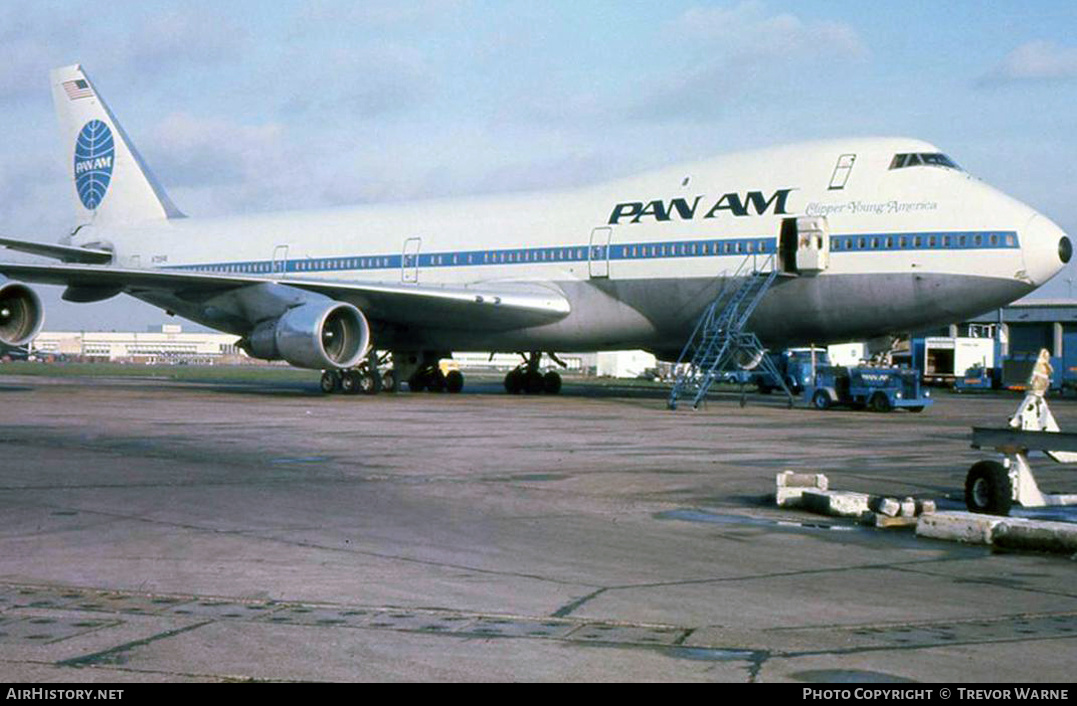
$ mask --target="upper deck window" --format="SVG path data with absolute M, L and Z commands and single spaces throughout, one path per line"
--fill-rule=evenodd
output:
M 890 170 L 914 166 L 919 166 L 923 165 L 943 167 L 963 171 L 958 165 L 945 155 L 940 153 L 908 153 L 906 154 L 896 154 L 893 159 L 889 168 Z

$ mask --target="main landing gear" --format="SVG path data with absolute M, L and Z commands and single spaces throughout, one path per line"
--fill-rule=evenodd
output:
M 396 392 L 399 386 L 394 369 L 384 367 L 389 357 L 388 352 L 380 357 L 373 350 L 367 359 L 354 368 L 342 370 L 326 370 L 321 373 L 320 388 L 326 394 L 338 392 L 351 395 L 362 394 L 372 395 L 382 392 Z
M 367 359 L 354 368 L 343 370 L 326 370 L 322 373 L 320 387 L 324 393 L 342 392 L 346 394 L 376 394 L 380 392 L 396 392 L 401 389 L 401 381 L 407 382 L 407 389 L 413 392 L 424 391 L 458 393 L 464 388 L 464 375 L 458 370 L 443 371 L 440 365 L 441 360 L 450 356 L 448 352 L 424 352 L 394 351 L 381 354 L 371 351 Z
M 408 379 L 409 390 L 416 392 L 424 391 L 458 393 L 462 390 L 464 383 L 464 375 L 458 370 L 451 370 L 446 373 L 438 366 L 436 367 L 420 369 Z
M 543 374 L 539 369 L 542 352 L 531 352 L 524 356 L 524 361 L 505 376 L 504 387 L 509 394 L 558 394 L 562 386 L 561 376 L 556 371 L 550 371 Z M 564 364 L 551 354 L 551 358 L 563 366 Z

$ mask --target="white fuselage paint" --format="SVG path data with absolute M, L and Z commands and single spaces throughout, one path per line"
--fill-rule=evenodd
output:
M 294 277 L 347 281 L 466 285 L 509 281 L 542 282 L 565 293 L 573 310 L 562 322 L 514 332 L 470 335 L 466 321 L 448 321 L 434 330 L 386 333 L 393 347 L 512 349 L 529 346 L 563 350 L 644 347 L 666 352 L 681 347 L 688 328 L 716 290 L 717 277 L 735 271 L 750 251 L 775 252 L 783 219 L 798 216 L 825 216 L 830 230 L 830 261 L 825 271 L 780 281 L 752 322 L 773 340 L 845 340 L 972 315 L 1003 305 L 1042 284 L 1063 267 L 1057 251 L 1062 232 L 1044 216 L 961 171 L 934 165 L 889 169 L 894 154 L 939 152 L 934 146 L 917 140 L 880 138 L 804 144 L 741 154 L 572 191 L 281 213 L 217 219 L 177 219 L 106 231 L 86 225 L 76 234 L 74 244 L 105 242 L 115 248 L 116 265 L 266 274 L 286 268 L 279 281 Z M 851 171 L 835 176 L 841 155 L 856 155 Z M 197 311 L 153 299 L 197 320 Z

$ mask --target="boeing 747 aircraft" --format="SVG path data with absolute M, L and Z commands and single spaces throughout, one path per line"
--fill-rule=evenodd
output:
M 897 138 L 834 140 L 743 153 L 571 191 L 205 219 L 187 218 L 171 202 L 80 65 L 52 71 L 52 89 L 67 149 L 76 216 L 74 229 L 56 245 L 0 237 L 5 247 L 61 261 L 55 264 L 1 264 L 0 343 L 22 345 L 35 335 L 44 321 L 41 301 L 24 282 L 65 285 L 65 300 L 92 303 L 124 293 L 191 320 L 242 337 L 242 346 L 253 356 L 323 371 L 323 389 L 372 390 L 406 381 L 411 389 L 461 389 L 460 372 L 442 375 L 436 362 L 454 350 L 522 351 L 527 362 L 505 380 L 509 390 L 557 391 L 561 379 L 537 371 L 541 351 L 643 348 L 675 360 L 702 314 L 746 257 L 766 257 L 783 274 L 766 293 L 750 320 L 751 329 L 768 345 L 857 340 L 958 320 L 1004 305 L 1045 283 L 1071 259 L 1072 243 L 1050 219 L 969 175 L 931 143 Z M 392 368 L 381 380 L 374 351 L 391 352 Z

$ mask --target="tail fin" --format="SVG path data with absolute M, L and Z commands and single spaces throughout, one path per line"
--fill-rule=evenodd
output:
M 148 168 L 109 109 L 79 65 L 72 65 L 51 71 L 52 91 L 64 142 L 68 146 L 78 223 L 102 226 L 132 224 L 145 221 L 184 217 L 171 201 Z

